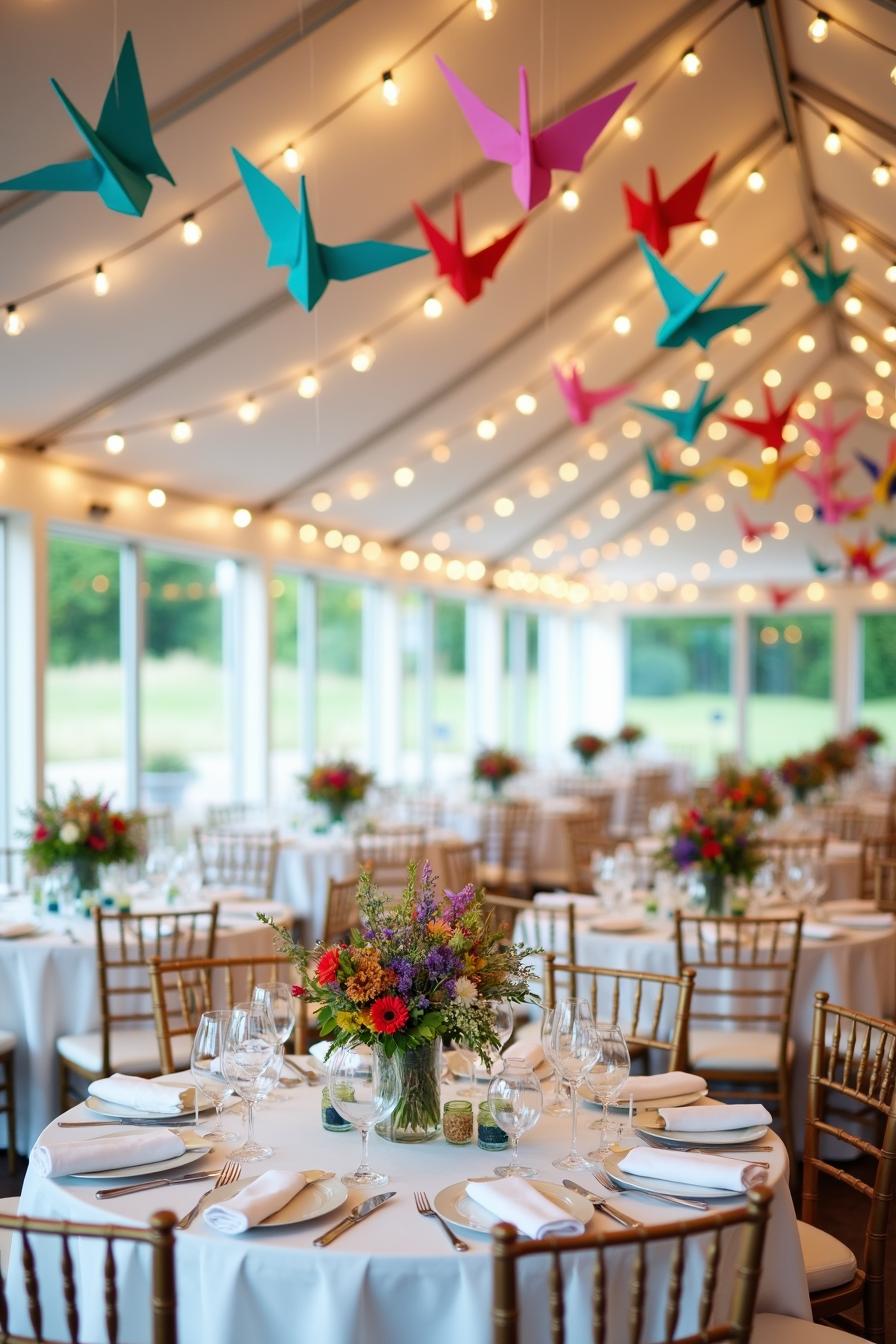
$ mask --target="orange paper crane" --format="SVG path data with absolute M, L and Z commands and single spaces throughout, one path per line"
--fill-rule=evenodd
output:
M 457 193 L 454 198 L 454 240 L 445 236 L 416 203 L 411 204 L 437 265 L 437 274 L 447 276 L 451 285 L 466 305 L 481 295 L 484 282 L 493 278 L 498 265 L 524 226 L 522 221 L 481 250 L 471 254 L 465 252 L 463 246 L 463 225 L 461 196 Z
M 766 502 L 772 499 L 781 480 L 791 472 L 804 455 L 801 451 L 797 451 L 788 458 L 779 457 L 773 462 L 756 466 L 744 462 L 740 460 L 724 459 L 730 469 L 739 469 L 747 478 L 751 496 L 757 502 Z
M 669 250 L 672 228 L 703 221 L 699 211 L 700 200 L 706 186 L 716 158 L 714 155 L 673 192 L 665 198 L 661 195 L 657 171 L 653 166 L 649 166 L 649 200 L 643 200 L 630 188 L 623 183 L 624 196 L 628 212 L 630 230 L 641 234 L 661 257 Z
M 762 440 L 764 446 L 779 449 L 784 445 L 783 431 L 789 420 L 796 397 L 791 398 L 781 409 L 775 407 L 770 391 L 764 387 L 763 392 L 766 409 L 766 419 L 748 418 L 724 415 L 720 417 L 725 422 Z
M 893 561 L 885 565 L 878 565 L 877 558 L 885 544 L 883 540 L 878 540 L 873 543 L 869 542 L 866 536 L 854 544 L 845 539 L 838 539 L 844 555 L 848 572 L 851 576 L 857 571 L 862 571 L 868 579 L 876 579 L 885 575 L 893 566 Z
M 799 586 L 793 587 L 782 587 L 771 583 L 768 587 L 769 597 L 775 610 L 783 610 L 793 598 L 800 590 Z

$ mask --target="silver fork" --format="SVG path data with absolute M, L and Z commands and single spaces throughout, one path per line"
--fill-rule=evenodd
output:
M 240 1179 L 241 1171 L 241 1164 L 232 1160 L 228 1160 L 222 1169 L 213 1187 L 212 1191 L 236 1182 Z M 196 1217 L 206 1197 L 204 1194 L 177 1224 L 178 1228 L 182 1230 L 189 1228 Z
M 469 1245 L 457 1236 L 443 1219 L 431 1206 L 427 1196 L 424 1192 L 414 1192 L 414 1198 L 416 1209 L 421 1215 L 435 1218 L 442 1227 L 449 1238 L 455 1250 L 465 1252 L 469 1250 Z
M 687 1199 L 646 1190 L 625 1190 L 614 1182 L 603 1172 L 592 1168 L 592 1175 L 598 1184 L 614 1193 L 622 1192 L 629 1194 L 643 1194 L 650 1198 L 660 1202 L 681 1206 L 701 1211 L 709 1211 L 710 1206 L 707 1202 Z

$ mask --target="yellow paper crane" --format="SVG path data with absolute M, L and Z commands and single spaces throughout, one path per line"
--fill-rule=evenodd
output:
M 793 470 L 804 455 L 801 450 L 788 457 L 778 457 L 772 462 L 755 465 L 749 464 L 738 459 L 716 458 L 707 468 L 723 465 L 730 471 L 739 470 L 746 477 L 752 498 L 759 502 L 766 502 L 772 499 L 781 480 Z

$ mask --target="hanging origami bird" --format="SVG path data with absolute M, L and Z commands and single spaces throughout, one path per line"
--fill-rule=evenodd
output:
M 729 459 L 727 464 L 730 469 L 739 469 L 747 478 L 752 498 L 760 502 L 765 502 L 772 499 L 781 480 L 792 471 L 805 454 L 799 451 L 788 458 L 779 456 L 774 462 L 761 464 L 757 466 L 738 460 Z
M 645 447 L 644 452 L 652 491 L 659 493 L 669 492 L 673 489 L 686 487 L 694 484 L 697 478 L 690 474 L 665 469 L 660 463 L 651 448 Z
M 857 452 L 854 455 L 856 459 L 865 469 L 874 481 L 873 496 L 878 503 L 887 504 L 896 496 L 896 437 L 889 442 L 887 457 L 884 463 L 879 464 L 867 455 Z
M 784 444 L 783 431 L 789 420 L 796 397 L 791 398 L 785 406 L 776 409 L 770 390 L 764 386 L 763 393 L 766 410 L 766 419 L 750 418 L 724 415 L 720 418 L 730 425 L 760 439 L 766 447 L 780 449 Z
M 775 610 L 782 610 L 796 595 L 800 590 L 799 586 L 793 587 L 781 587 L 777 585 L 771 584 L 768 587 L 769 597 Z
M 55 79 L 49 81 L 91 154 L 91 158 L 54 164 L 0 182 L 0 190 L 37 190 L 57 192 L 97 192 L 111 211 L 142 217 L 153 189 L 148 176 L 162 177 L 173 185 L 174 179 L 155 147 L 132 37 L 127 32 L 95 131 L 71 102 Z
M 839 423 L 835 422 L 832 407 L 828 402 L 825 406 L 822 423 L 816 424 L 811 420 L 801 416 L 797 417 L 808 432 L 819 445 L 822 459 L 835 459 L 841 439 L 852 430 L 862 417 L 861 411 L 852 414 Z
M 723 394 L 707 402 L 706 398 L 710 383 L 701 381 L 694 399 L 689 406 L 683 409 L 670 409 L 664 406 L 632 401 L 631 405 L 656 417 L 672 425 L 678 438 L 687 444 L 693 444 L 698 436 L 703 422 L 718 409 L 724 400 Z
M 632 385 L 629 383 L 590 390 L 583 388 L 579 369 L 572 364 L 566 372 L 556 363 L 552 363 L 552 368 L 558 387 L 566 401 L 571 422 L 578 425 L 587 424 L 595 410 L 630 391 Z
M 744 541 L 751 541 L 759 540 L 766 535 L 771 535 L 774 530 L 774 524 L 758 523 L 752 523 L 741 509 L 735 507 L 734 512 Z
M 271 246 L 267 263 L 269 267 L 284 266 L 290 268 L 286 286 L 298 303 L 310 312 L 322 296 L 331 280 L 348 281 L 427 255 L 426 250 L 377 241 L 362 241 L 336 246 L 328 246 L 317 241 L 308 203 L 305 176 L 300 178 L 300 209 L 291 201 L 279 186 L 234 148 L 233 152 L 247 191 Z
M 659 325 L 654 342 L 660 347 L 680 347 L 690 338 L 705 349 L 714 337 L 727 328 L 741 323 L 765 308 L 766 304 L 757 304 L 724 306 L 703 310 L 703 306 L 725 277 L 722 272 L 701 292 L 692 291 L 673 275 L 640 236 L 637 242 L 651 269 L 659 291 L 668 311 L 668 317 Z
M 894 561 L 882 566 L 877 563 L 877 557 L 884 548 L 885 543 L 880 539 L 870 544 L 866 536 L 854 544 L 843 538 L 838 540 L 845 559 L 847 571 L 850 576 L 861 570 L 869 580 L 882 577 L 893 567 Z
M 523 220 L 484 248 L 474 253 L 465 253 L 463 245 L 462 198 L 457 193 L 454 198 L 454 241 L 444 235 L 417 204 L 411 204 L 437 263 L 437 274 L 449 277 L 449 282 L 466 305 L 481 295 L 484 282 L 493 278 L 498 265 L 524 226 Z
M 669 250 L 671 229 L 703 221 L 698 211 L 701 197 L 706 186 L 717 155 L 713 155 L 690 177 L 665 199 L 661 196 L 657 172 L 653 166 L 649 166 L 649 200 L 643 200 L 627 185 L 623 183 L 623 192 L 627 207 L 630 229 L 640 234 L 661 257 Z
M 835 570 L 839 567 L 836 562 L 824 560 L 811 550 L 807 552 L 810 563 L 814 572 L 822 576 Z
M 880 527 L 877 530 L 877 535 L 887 546 L 896 546 L 896 532 L 890 531 L 884 528 Z
M 824 523 L 835 526 L 846 519 L 862 518 L 873 498 L 869 495 L 860 497 L 845 497 L 835 495 L 835 485 L 844 472 L 841 467 L 832 471 L 804 472 L 802 478 L 816 499 L 816 516 Z
M 588 151 L 635 86 L 628 84 L 581 107 L 534 135 L 531 129 L 527 75 L 524 67 L 519 67 L 519 130 L 485 104 L 437 55 L 436 61 L 486 158 L 510 165 L 513 190 L 527 212 L 547 197 L 550 191 L 552 170 L 580 172 Z
M 824 269 L 820 272 L 816 271 L 801 257 L 794 251 L 792 255 L 802 271 L 813 295 L 818 303 L 824 305 L 828 304 L 847 281 L 852 273 L 852 268 L 838 272 L 832 266 L 830 244 L 825 244 L 823 256 Z

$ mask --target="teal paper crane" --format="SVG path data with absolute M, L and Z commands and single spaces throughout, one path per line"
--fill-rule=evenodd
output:
M 689 445 L 696 441 L 703 423 L 724 402 L 724 394 L 707 401 L 709 383 L 701 381 L 696 396 L 689 406 L 682 409 L 671 409 L 661 405 L 654 405 L 635 401 L 629 402 L 632 406 L 666 422 L 672 426 L 678 439 Z
M 668 492 L 674 489 L 693 485 L 697 478 L 686 473 L 667 470 L 661 465 L 651 447 L 645 447 L 644 452 L 652 491 L 659 493 Z
M 896 531 L 892 531 L 882 527 L 878 527 L 877 532 L 877 537 L 887 545 L 896 547 Z
M 691 338 L 705 350 L 716 335 L 730 327 L 745 321 L 765 308 L 765 304 L 730 305 L 704 309 L 705 304 L 725 277 L 725 272 L 720 273 L 703 291 L 692 291 L 672 274 L 642 238 L 638 236 L 639 247 L 650 267 L 661 297 L 666 306 L 668 314 L 657 330 L 655 340 L 656 346 L 669 348 L 680 347 Z
M 823 560 L 818 554 L 811 550 L 807 552 L 812 569 L 817 575 L 824 575 L 838 568 L 837 562 Z
M 817 302 L 822 305 L 829 304 L 836 294 L 847 282 L 852 273 L 852 268 L 837 272 L 832 266 L 830 245 L 826 243 L 823 252 L 823 271 L 817 271 L 795 252 L 791 253 L 803 273 L 809 288 Z
M 268 267 L 285 266 L 289 268 L 287 288 L 297 302 L 310 312 L 322 296 L 331 280 L 348 281 L 428 255 L 427 250 L 379 241 L 361 241 L 331 247 L 317 241 L 308 203 L 305 176 L 300 179 L 300 203 L 297 207 L 277 184 L 251 163 L 237 149 L 232 150 L 247 191 L 263 228 L 271 244 Z
M 55 79 L 49 81 L 90 152 L 91 158 L 50 165 L 0 182 L 0 190 L 37 190 L 59 192 L 96 192 L 111 211 L 142 217 L 153 189 L 148 176 L 163 178 L 173 185 L 174 179 L 155 147 L 131 33 L 128 31 L 95 130 L 71 102 Z

